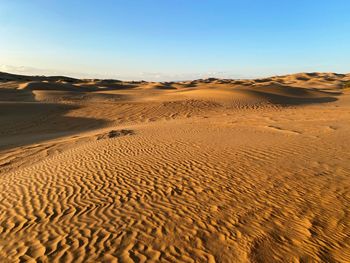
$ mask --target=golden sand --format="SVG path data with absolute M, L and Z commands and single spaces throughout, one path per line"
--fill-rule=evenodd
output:
M 187 82 L 161 83 L 78 80 L 61 77 L 30 77 L 0 74 L 0 262 L 7 262 L 150 262 L 350 262 L 350 89 L 345 86 L 350 80 L 350 76 L 328 73 L 313 73 L 281 76 L 255 80 L 220 80 L 212 79 Z

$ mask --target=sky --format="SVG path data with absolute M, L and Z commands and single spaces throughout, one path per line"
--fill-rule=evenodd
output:
M 210 77 L 227 78 L 250 78 L 301 72 L 331 72 L 346 73 L 350 72 L 350 0 L 113 0 L 0 0 L 0 71 L 34 75 L 66 75 L 85 78 L 113 78 L 125 80 L 150 80 L 154 81 L 185 80 Z

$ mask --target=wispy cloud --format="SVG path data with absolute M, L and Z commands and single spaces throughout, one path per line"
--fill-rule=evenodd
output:
M 109 78 L 125 80 L 134 80 L 159 81 L 175 81 L 190 80 L 208 78 L 237 78 L 235 79 L 244 78 L 250 78 L 251 76 L 244 75 L 226 71 L 212 71 L 197 73 L 178 73 L 176 74 L 160 72 L 145 72 L 124 74 L 116 73 L 107 73 L 103 74 L 99 73 L 96 74 L 87 72 L 78 72 L 66 71 L 51 69 L 45 69 L 25 66 L 3 65 L 0 64 L 0 71 L 17 74 L 30 75 L 45 75 L 49 76 L 56 75 L 61 75 L 80 78 Z

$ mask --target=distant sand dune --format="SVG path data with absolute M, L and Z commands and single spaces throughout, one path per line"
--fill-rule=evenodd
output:
M 19 90 L 49 90 L 68 91 L 89 91 L 88 89 L 77 86 L 74 85 L 74 84 L 58 82 L 45 82 L 35 81 L 33 82 L 29 82 L 19 85 Z
M 350 262 L 350 256 L 350 134 L 350 93 L 346 86 L 350 79 L 350 75 L 327 73 L 305 73 L 254 80 L 229 80 L 211 79 L 168 83 L 122 82 L 118 80 L 82 80 L 64 77 L 32 77 L 0 73 L 0 262 L 248 262 Z

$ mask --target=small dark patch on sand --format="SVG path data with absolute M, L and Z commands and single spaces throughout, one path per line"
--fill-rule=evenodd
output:
M 112 130 L 107 133 L 101 134 L 97 136 L 97 140 L 105 139 L 109 139 L 118 137 L 130 135 L 134 135 L 136 133 L 132 130 L 123 129 L 121 130 Z

